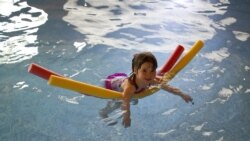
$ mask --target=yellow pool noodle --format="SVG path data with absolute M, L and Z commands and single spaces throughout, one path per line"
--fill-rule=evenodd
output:
M 178 74 L 177 73 L 185 67 L 195 56 L 200 50 L 204 45 L 204 42 L 200 40 L 198 40 L 190 49 L 181 59 L 173 68 L 170 72 L 172 75 Z
M 163 82 L 166 83 L 169 81 L 181 70 L 191 61 L 204 45 L 204 42 L 200 40 L 198 40 L 189 50 L 177 63 L 170 71 L 164 74 L 163 78 Z M 135 95 L 135 98 L 142 98 L 146 96 L 148 96 L 160 90 L 160 88 L 159 87 L 155 87 L 144 91 L 140 93 Z
M 123 93 L 112 90 L 111 90 L 98 86 L 93 85 L 86 83 L 74 80 L 69 78 L 57 76 L 55 75 L 51 75 L 48 81 L 48 84 L 54 86 L 60 87 L 66 89 L 78 92 L 85 95 L 88 95 L 100 98 L 109 99 L 122 99 L 122 94 Z M 149 89 L 142 93 L 136 94 L 132 97 L 139 99 L 145 97 L 154 93 L 160 89 L 157 87 L 153 87 Z
M 121 92 L 119 92 L 111 90 L 101 87 L 97 86 L 82 82 L 74 80 L 69 78 L 52 75 L 51 75 L 48 81 L 48 84 L 54 86 L 60 87 L 66 89 L 71 90 L 87 95 L 89 95 L 101 98 L 115 98 L 113 99 L 119 98 L 117 99 L 122 98 L 122 96 Z
M 100 98 L 111 99 L 122 99 L 122 93 L 104 88 L 102 87 L 93 85 L 78 81 L 63 77 L 52 75 L 51 75 L 49 79 L 48 84 L 51 85 L 71 90 L 87 95 L 88 95 Z M 163 81 L 166 82 L 170 80 L 182 69 L 188 64 L 204 45 L 203 41 L 199 40 L 193 46 L 172 69 L 163 76 Z M 133 98 L 138 98 L 138 99 L 151 95 L 156 92 L 160 90 L 160 87 L 152 87 L 140 93 L 136 94 L 133 95 Z

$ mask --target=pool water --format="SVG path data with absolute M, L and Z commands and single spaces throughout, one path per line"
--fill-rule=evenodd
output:
M 159 0 L 128 1 L 66 0 L 55 1 L 43 0 L 12 1 L 6 0 L 0 0 L 0 96 L 0 141 L 22 141 L 26 140 L 53 141 L 75 140 L 84 141 L 115 141 L 119 140 L 124 141 L 159 141 L 171 140 L 182 141 L 193 140 L 212 141 L 244 141 L 249 140 L 250 124 L 249 112 L 250 100 L 250 56 L 250 46 L 249 9 L 250 3 L 246 0 L 238 2 L 229 0 L 199 1 L 186 0 L 179 2 L 172 0 L 165 1 Z M 118 123 L 110 125 L 100 117 L 99 112 L 106 105 L 109 100 L 82 95 L 75 92 L 47 85 L 46 81 L 27 72 L 28 66 L 32 63 L 36 63 L 68 77 L 95 85 L 102 86 L 107 75 L 117 72 L 130 73 L 131 59 L 134 53 L 142 51 L 151 51 L 156 57 L 160 66 L 165 62 L 178 44 L 184 45 L 186 51 L 199 39 L 204 40 L 205 46 L 198 54 L 170 83 L 186 92 L 194 98 L 194 105 L 185 103 L 182 99 L 166 92 L 160 91 L 153 95 L 139 100 L 138 104 L 131 106 L 131 112 L 132 124 L 130 128 L 124 128 L 119 117 L 120 112 L 119 108 L 109 116 Z

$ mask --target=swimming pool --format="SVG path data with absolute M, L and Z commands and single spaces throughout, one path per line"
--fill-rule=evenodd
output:
M 128 141 L 139 140 L 176 140 L 180 141 L 195 140 L 215 140 L 219 141 L 240 140 L 244 141 L 249 139 L 250 123 L 248 106 L 250 106 L 250 82 L 249 78 L 250 65 L 249 60 L 250 46 L 249 9 L 250 3 L 246 1 L 237 2 L 227 1 L 184 1 L 180 2 L 172 1 L 151 0 L 132 2 L 134 1 L 88 1 L 66 0 L 58 2 L 44 1 L 37 1 L 17 2 L 14 6 L 12 1 L 0 0 L 0 46 L 0 130 L 0 140 L 13 140 L 17 141 L 28 140 L 78 140 L 82 141 L 87 140 L 91 141 L 104 140 L 110 141 L 124 140 Z M 125 130 L 121 124 L 121 119 L 117 118 L 119 111 L 114 111 L 110 116 L 119 123 L 109 126 L 99 115 L 99 110 L 106 106 L 107 100 L 81 95 L 74 92 L 49 86 L 45 81 L 28 73 L 27 69 L 30 63 L 36 63 L 74 79 L 96 85 L 102 85 L 104 77 L 115 72 L 130 73 L 130 61 L 134 53 L 140 51 L 152 51 L 158 59 L 158 64 L 162 65 L 177 45 L 181 44 L 188 50 L 197 39 L 205 40 L 205 46 L 186 68 L 179 73 L 170 83 L 175 86 L 180 88 L 190 94 L 194 99 L 194 105 L 184 103 L 180 98 L 162 91 L 140 100 L 138 104 L 131 106 L 132 116 L 132 126 Z

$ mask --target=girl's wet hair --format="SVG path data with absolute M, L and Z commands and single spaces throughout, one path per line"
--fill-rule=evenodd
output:
M 136 89 L 138 89 L 138 86 L 135 81 L 136 77 L 134 72 L 136 68 L 136 70 L 137 70 L 141 68 L 142 64 L 148 62 L 153 64 L 153 68 L 151 69 L 155 70 L 156 70 L 156 69 L 158 65 L 157 66 L 157 61 L 154 55 L 150 52 L 142 52 L 140 53 L 134 54 L 134 56 L 132 60 L 132 72 L 129 77 L 129 79 L 128 79 L 131 84 L 135 86 Z
M 154 55 L 150 52 L 143 52 L 135 54 L 132 60 L 132 72 L 134 72 L 134 69 L 140 69 L 142 64 L 146 62 L 152 63 L 153 65 L 153 69 L 154 71 L 157 67 L 157 61 Z

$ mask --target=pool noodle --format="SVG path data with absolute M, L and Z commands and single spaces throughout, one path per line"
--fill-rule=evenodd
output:
M 80 93 L 97 97 L 102 98 L 113 99 L 111 98 L 120 99 L 122 98 L 122 93 L 120 92 L 115 91 L 106 89 L 102 87 L 96 86 L 82 82 L 74 80 L 67 78 L 63 78 L 55 76 L 51 76 L 50 81 L 49 79 L 48 84 L 55 86 L 60 87 L 71 90 L 76 91 Z M 165 64 L 163 68 L 161 69 L 161 73 L 165 73 L 165 72 L 170 70 L 176 62 L 180 56 L 184 49 L 185 48 L 179 45 Z M 148 93 L 135 95 L 132 97 L 137 98 L 141 98 L 149 95 L 154 93 L 157 89 L 153 88 L 152 88 L 148 90 Z
M 170 71 L 164 74 L 163 78 L 163 82 L 166 83 L 175 77 L 176 74 L 181 70 L 191 61 L 204 45 L 204 42 L 200 40 L 198 40 L 189 50 L 177 63 Z M 156 92 L 160 90 L 160 88 L 158 87 L 155 87 L 151 88 L 142 92 L 142 93 L 137 94 L 132 98 L 142 98 L 151 95 Z
M 52 71 L 41 66 L 37 64 L 33 63 L 29 66 L 28 71 L 29 72 L 42 78 L 46 80 L 48 80 L 51 75 L 54 75 L 64 77 L 64 76 Z M 173 52 L 171 56 L 160 71 L 159 70 L 158 74 L 162 74 L 161 75 L 165 73 L 171 69 L 176 62 L 180 56 L 184 49 L 180 44 L 179 46 L 177 46 L 176 50 Z
M 74 90 L 79 89 L 80 94 L 82 90 L 81 89 L 87 90 L 91 92 L 91 96 L 95 96 L 98 97 L 99 93 L 107 92 L 109 95 L 108 99 L 109 98 L 115 98 L 120 97 L 121 93 L 107 89 L 100 87 L 99 89 L 95 89 L 96 86 L 81 82 L 70 79 L 63 76 L 50 70 L 43 67 L 37 64 L 33 63 L 29 66 L 28 71 L 28 72 L 40 77 L 46 80 L 51 80 L 53 81 L 53 77 L 56 77 L 57 81 L 56 79 L 58 85 L 63 88 L 70 89 Z M 50 76 L 54 76 L 52 77 Z M 61 80 L 61 84 L 60 82 Z
M 51 75 L 51 76 L 48 82 L 49 85 L 55 86 L 75 91 L 85 94 L 90 95 L 101 98 L 110 98 L 121 99 L 122 97 L 122 93 L 106 89 L 102 87 L 96 86 L 89 84 L 70 79 L 62 77 Z M 177 73 L 187 65 L 198 52 L 203 46 L 203 41 L 198 40 L 193 46 L 173 68 L 169 72 L 165 73 L 163 77 L 168 78 L 163 81 L 168 81 L 172 79 Z M 134 95 L 133 94 L 133 98 L 142 98 L 150 95 L 160 90 L 160 87 L 153 87 L 138 94 Z
M 173 77 L 181 70 L 191 61 L 204 45 L 204 42 L 200 40 L 198 40 L 188 51 L 180 60 L 171 70 L 167 75 L 164 76 L 168 76 L 168 79 L 172 79 L 170 78 Z
M 175 50 L 166 62 L 161 69 L 157 74 L 157 75 L 161 76 L 163 75 L 171 69 L 177 61 L 183 52 L 184 51 L 184 47 L 180 45 L 178 45 Z
M 101 94 L 101 98 L 121 98 L 121 95 L 123 95 L 119 92 L 106 89 L 105 88 L 96 86 L 82 82 L 73 80 L 62 76 L 62 75 L 56 73 L 43 67 L 33 63 L 33 64 L 30 65 L 28 71 L 33 74 L 38 76 L 46 80 L 48 80 L 51 75 L 56 75 L 54 76 L 52 76 L 48 83 L 52 85 L 53 85 L 53 82 L 58 82 L 54 85 L 56 85 L 63 88 L 72 90 L 85 94 L 93 96 L 100 97 L 100 93 Z M 179 45 L 165 64 L 163 68 L 161 69 L 161 73 L 164 73 L 169 70 L 178 59 L 183 51 L 184 48 L 183 47 Z M 147 96 L 148 95 L 137 95 L 134 97 L 138 98 Z M 149 90 L 151 94 L 152 92 L 153 94 L 154 89 L 153 88 Z M 56 77 L 56 76 L 58 76 L 60 77 Z M 102 93 L 107 93 L 105 94 Z
M 61 76 L 61 77 L 63 76 L 57 73 L 47 69 L 39 65 L 33 63 L 29 66 L 28 71 L 28 72 L 38 76 L 46 80 L 48 80 L 51 75 Z
M 118 99 L 122 98 L 122 96 L 121 92 L 119 92 L 112 90 L 108 89 L 98 86 L 97 86 L 82 82 L 71 79 L 70 78 L 62 77 L 51 75 L 49 81 L 48 79 L 48 84 L 54 86 L 60 87 L 66 89 L 78 92 L 85 95 L 89 95 L 94 96 L 100 98 L 114 99 Z

